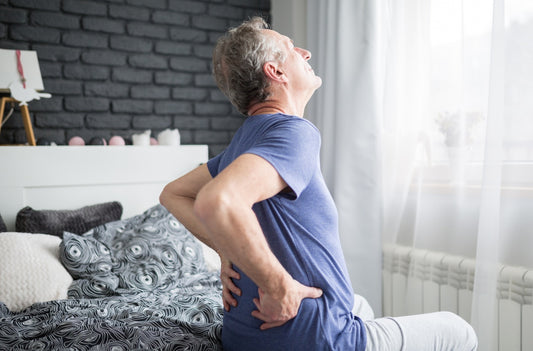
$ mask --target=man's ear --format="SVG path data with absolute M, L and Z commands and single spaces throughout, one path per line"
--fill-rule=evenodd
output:
M 278 82 L 283 83 L 287 81 L 287 78 L 280 66 L 275 62 L 266 62 L 263 67 L 263 70 L 266 76 L 270 79 Z

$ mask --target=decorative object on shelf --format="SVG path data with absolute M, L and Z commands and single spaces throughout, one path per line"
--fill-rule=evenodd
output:
M 9 92 L 9 86 L 14 82 L 20 83 L 23 89 L 32 89 L 38 91 L 44 90 L 38 59 L 36 51 L 18 50 L 12 50 L 0 49 L 0 92 Z
M 157 139 L 160 145 L 180 146 L 180 134 L 178 129 L 165 129 L 165 130 L 159 133 Z
M 133 145 L 138 146 L 149 146 L 150 144 L 150 138 L 151 130 L 146 130 L 145 132 L 138 134 L 136 134 L 132 135 L 132 137 Z
M 11 97 L 2 97 L 0 105 L 0 130 L 14 110 L 13 106 L 4 122 L 4 112 L 6 103 L 11 102 L 12 104 L 17 102 L 20 107 L 28 144 L 35 147 L 36 143 L 27 103 L 35 99 L 39 99 L 42 97 L 49 98 L 52 96 L 47 93 L 38 93 L 44 89 L 36 51 L 33 51 L 0 49 L 0 92 L 10 92 Z
M 84 139 L 78 136 L 75 136 L 71 138 L 68 143 L 69 146 L 84 146 L 85 144 L 85 143 Z
M 114 136 L 109 139 L 109 143 L 107 143 L 111 146 L 122 146 L 126 145 L 125 139 L 120 136 Z
M 88 145 L 99 146 L 106 146 L 107 144 L 105 138 L 98 136 L 91 138 L 88 144 Z
M 40 137 L 42 138 L 37 139 L 36 145 L 41 146 L 57 146 L 57 144 L 49 139 L 45 137 Z
M 33 100 L 40 100 L 41 97 L 46 98 L 50 98 L 52 94 L 46 93 L 40 93 L 33 89 L 29 88 L 24 88 L 20 82 L 14 82 L 9 85 L 10 92 L 13 98 L 18 101 L 20 106 L 27 105 L 27 103 Z

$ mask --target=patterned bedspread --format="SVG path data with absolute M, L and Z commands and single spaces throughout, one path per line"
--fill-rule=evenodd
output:
M 221 350 L 220 339 L 222 319 L 221 287 L 217 272 L 208 272 L 204 264 L 201 248 L 188 231 L 170 214 L 162 207 L 158 205 L 138 216 L 100 226 L 82 235 L 65 233 L 60 249 L 61 261 L 75 279 L 69 290 L 69 299 L 34 304 L 21 312 L 10 312 L 4 304 L 0 303 L 0 350 Z

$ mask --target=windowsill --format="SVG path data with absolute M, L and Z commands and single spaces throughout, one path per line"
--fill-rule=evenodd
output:
M 441 162 L 428 166 L 421 166 L 417 167 L 415 177 L 413 183 L 416 183 L 417 176 L 421 175 L 422 184 L 425 186 L 430 185 L 438 187 L 454 187 L 479 188 L 483 185 L 484 175 L 492 175 L 488 172 L 501 172 L 501 183 L 502 188 L 516 190 L 522 189 L 531 191 L 533 188 L 533 162 L 507 162 L 500 165 L 491 166 L 476 162 L 469 162 L 462 167 L 450 167 L 449 163 L 445 162 Z M 493 174 L 499 177 L 498 173 Z

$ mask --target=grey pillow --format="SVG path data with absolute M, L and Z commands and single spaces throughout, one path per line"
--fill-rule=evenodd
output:
M 76 298 L 85 296 L 96 297 L 118 295 L 130 291 L 152 291 L 163 288 L 177 288 L 189 285 L 188 277 L 201 272 L 207 272 L 201 246 L 191 233 L 170 213 L 162 205 L 156 205 L 138 216 L 105 224 L 94 228 L 80 236 L 66 233 L 60 246 L 60 261 L 76 279 L 69 289 L 69 297 Z
M 16 216 L 16 232 L 39 233 L 51 234 L 62 237 L 64 231 L 77 234 L 81 234 L 99 225 L 118 220 L 121 218 L 123 209 L 120 202 L 115 201 L 87 206 L 74 210 L 36 210 L 28 206 L 20 210 Z

